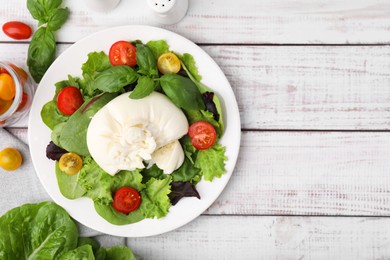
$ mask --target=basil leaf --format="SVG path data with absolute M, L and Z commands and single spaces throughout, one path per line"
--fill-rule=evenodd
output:
M 31 14 L 34 19 L 38 20 L 40 25 L 47 23 L 50 21 L 51 13 L 61 5 L 62 1 L 63 0 L 27 0 L 27 7 Z
M 157 77 L 158 75 L 157 62 L 152 51 L 151 50 L 147 45 L 140 44 L 136 44 L 137 52 L 136 58 L 137 60 L 137 64 L 139 68 L 138 73 L 152 77 Z
M 145 97 L 152 93 L 155 87 L 155 82 L 150 78 L 146 76 L 142 76 L 138 78 L 138 83 L 135 88 L 131 93 L 129 96 L 132 99 L 140 99 Z
M 50 12 L 47 23 L 47 28 L 53 31 L 59 30 L 66 21 L 67 20 L 69 15 L 69 11 L 68 8 L 62 8 L 58 9 L 55 9 Z
M 46 71 L 54 60 L 56 52 L 56 45 L 55 38 L 53 32 L 49 30 L 45 27 L 41 27 L 35 32 L 33 37 L 29 46 L 28 53 L 27 64 L 29 68 L 30 73 L 36 82 L 40 82 L 41 79 Z
M 39 20 L 44 19 L 42 18 L 46 16 L 45 12 L 45 9 L 43 5 L 37 0 L 27 0 L 27 8 L 31 14 L 34 19 Z
M 117 92 L 127 85 L 132 83 L 136 81 L 138 77 L 137 73 L 129 66 L 114 66 L 102 72 L 97 75 L 93 84 L 93 89 L 98 89 L 110 93 Z
M 160 79 L 160 83 L 162 88 L 165 93 L 171 100 L 177 106 L 187 110 L 204 110 L 205 106 L 201 95 L 197 87 L 190 79 L 174 74 L 164 74 Z

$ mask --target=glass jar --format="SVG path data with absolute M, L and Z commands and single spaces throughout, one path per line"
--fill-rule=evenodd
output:
M 0 61 L 0 92 L 3 91 L 6 84 L 9 84 L 11 78 L 15 89 L 13 98 L 2 99 L 2 94 L 0 93 L 0 127 L 10 126 L 14 124 L 27 115 L 31 105 L 35 89 L 33 82 L 26 72 L 21 68 L 12 63 L 8 62 Z M 2 74 L 9 74 L 6 76 Z

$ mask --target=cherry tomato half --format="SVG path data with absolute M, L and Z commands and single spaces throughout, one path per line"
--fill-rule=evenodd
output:
M 81 157 L 78 154 L 70 152 L 68 153 L 66 153 L 61 156 L 59 162 L 59 169 L 67 174 L 72 175 L 77 173 L 81 170 L 82 166 L 82 161 Z
M 27 24 L 21 22 L 15 21 L 11 21 L 4 24 L 3 23 L 2 29 L 5 34 L 11 38 L 18 40 L 31 38 L 32 30 Z
M 7 101 L 8 101 L 12 100 L 15 96 L 16 90 L 14 81 L 10 75 L 6 73 L 2 73 L 1 75 L 0 73 L 0 99 Z
M 22 157 L 20 153 L 17 149 L 8 147 L 0 151 L 0 167 L 8 171 L 12 171 L 17 169 L 21 166 L 22 162 Z
M 60 91 L 57 97 L 57 106 L 60 111 L 61 112 L 66 115 L 71 115 L 82 105 L 84 101 L 81 93 L 79 89 L 75 87 L 71 86 L 67 86 Z
M 129 42 L 125 41 L 119 41 L 114 43 L 111 47 L 109 51 L 109 57 L 110 63 L 114 66 L 123 65 L 134 66 L 137 64 L 136 55 L 136 47 Z
M 129 187 L 123 187 L 119 189 L 115 193 L 114 197 L 113 204 L 114 209 L 122 213 L 127 214 L 138 209 L 141 203 L 141 197 L 137 190 L 134 189 Z
M 216 131 L 214 127 L 209 123 L 205 121 L 200 121 L 193 123 L 189 128 L 189 136 L 194 147 L 199 150 L 204 150 L 210 148 L 215 143 L 216 139 Z
M 181 64 L 179 58 L 173 53 L 167 52 L 169 53 L 165 53 L 159 56 L 157 63 L 158 70 L 163 74 L 175 74 L 179 72 L 181 68 Z

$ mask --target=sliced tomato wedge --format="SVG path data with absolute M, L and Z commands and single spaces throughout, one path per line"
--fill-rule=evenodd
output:
M 134 189 L 129 187 L 122 187 L 116 191 L 115 196 L 114 194 L 113 206 L 115 210 L 124 214 L 128 214 L 131 212 L 135 211 L 140 206 L 141 202 L 141 197 L 137 190 Z
M 126 65 L 130 66 L 134 66 L 137 64 L 136 55 L 136 47 L 129 42 L 125 41 L 119 41 L 114 43 L 111 47 L 109 51 L 109 58 L 110 62 L 113 66 Z
M 205 121 L 200 121 L 193 123 L 189 128 L 189 136 L 194 147 L 199 150 L 205 150 L 211 147 L 215 143 L 216 139 L 216 131 L 214 127 L 209 123 Z

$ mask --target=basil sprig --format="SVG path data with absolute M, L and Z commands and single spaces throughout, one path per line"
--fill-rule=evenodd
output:
M 31 75 L 37 83 L 41 80 L 44 74 L 55 59 L 56 53 L 56 44 L 54 32 L 61 28 L 68 18 L 69 14 L 68 8 L 61 8 L 62 0 L 27 0 L 27 7 L 33 18 L 38 20 L 39 29 L 34 33 L 28 51 L 27 64 Z

